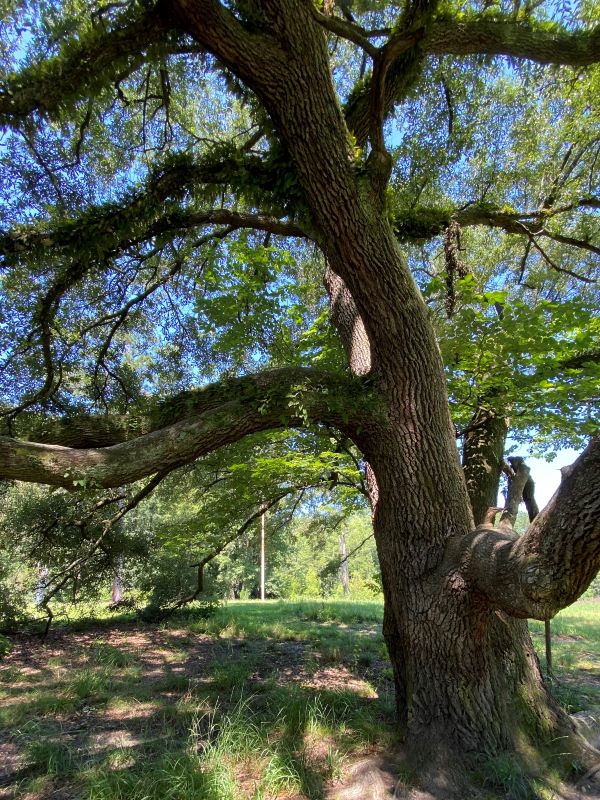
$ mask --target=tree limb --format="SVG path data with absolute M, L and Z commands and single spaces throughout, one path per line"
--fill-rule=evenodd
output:
M 461 541 L 449 542 L 447 557 L 462 560 L 461 571 L 466 580 L 493 606 L 515 617 L 528 617 L 543 620 L 551 618 L 562 608 L 575 601 L 587 587 L 600 567 L 600 435 L 593 439 L 565 477 L 550 503 L 534 520 L 522 538 L 509 531 L 478 529 Z
M 600 60 L 600 25 L 589 31 L 568 32 L 563 30 L 549 30 L 514 22 L 479 19 L 465 20 L 447 18 L 435 20 L 427 29 L 421 45 L 425 52 L 437 55 L 505 55 L 549 65 L 561 65 L 578 67 L 590 65 Z
M 394 227 L 400 241 L 418 241 L 427 240 L 442 234 L 452 220 L 464 227 L 482 226 L 501 229 L 509 233 L 528 237 L 529 246 L 540 250 L 539 245 L 535 242 L 536 237 L 544 237 L 563 244 L 595 254 L 600 256 L 600 246 L 585 239 L 579 239 L 573 236 L 566 236 L 548 229 L 546 225 L 548 219 L 579 208 L 596 207 L 590 198 L 584 198 L 576 203 L 551 210 L 541 210 L 534 212 L 509 212 L 479 204 L 470 205 L 466 208 L 452 209 L 417 207 L 397 212 Z M 565 271 L 580 280 L 591 283 L 595 282 L 593 279 L 565 270 L 557 265 L 551 265 L 560 271 Z
M 364 436 L 375 422 L 377 406 L 364 382 L 359 379 L 308 368 L 282 368 L 211 385 L 203 390 L 186 393 L 170 403 L 165 403 L 146 419 L 128 418 L 112 426 L 103 420 L 104 436 L 109 446 L 79 448 L 0 437 L 0 479 L 13 479 L 72 488 L 88 485 L 111 487 L 125 485 L 155 472 L 174 469 L 222 446 L 237 441 L 249 434 L 280 427 L 299 427 L 312 420 L 332 424 L 354 439 Z M 89 442 L 90 436 L 77 438 L 77 421 L 63 423 L 63 429 L 71 438 L 71 444 Z M 87 418 L 83 427 L 89 432 L 94 427 Z M 151 426 L 149 431 L 139 431 L 144 424 Z

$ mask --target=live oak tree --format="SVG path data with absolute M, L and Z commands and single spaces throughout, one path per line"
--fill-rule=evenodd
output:
M 561 299 L 581 296 L 581 313 L 588 312 L 595 283 L 598 136 L 594 131 L 600 32 L 593 8 L 584 3 L 558 20 L 552 5 L 432 2 L 319 4 L 303 0 L 162 0 L 139 4 L 19 6 L 6 28 L 3 50 L 6 72 L 0 107 L 6 132 L 1 155 L 5 166 L 2 302 L 5 437 L 0 440 L 0 477 L 86 491 L 118 487 L 152 476 L 131 502 L 140 501 L 169 472 L 242 437 L 278 427 L 329 426 L 352 442 L 364 460 L 385 598 L 384 634 L 394 671 L 399 724 L 413 753 L 430 766 L 430 775 L 477 754 L 542 748 L 587 763 L 593 758 L 545 691 L 524 618 L 547 618 L 582 594 L 600 566 L 600 438 L 593 438 L 552 502 L 518 541 L 508 528 L 476 528 L 450 417 L 446 376 L 436 336 L 436 315 L 425 301 L 441 286 L 416 283 L 415 243 L 445 235 L 444 302 L 451 318 L 475 283 L 461 263 L 460 231 L 477 226 L 518 239 L 522 252 L 513 281 L 535 287 L 537 309 L 545 298 L 539 269 L 568 276 Z M 491 380 L 481 361 L 494 347 L 476 345 L 454 358 L 455 367 L 479 354 L 474 424 L 511 416 L 520 381 Z M 490 294 L 485 314 L 462 314 L 459 324 L 494 339 L 496 318 L 518 317 L 524 301 Z M 558 374 L 596 364 L 598 349 L 573 332 L 552 355 Z M 521 91 L 527 98 L 523 124 L 495 138 L 494 121 L 509 111 Z M 347 367 L 327 329 L 314 279 L 320 269 Z M 507 148 L 536 136 L 522 160 L 506 158 Z M 546 135 L 535 123 L 544 110 Z

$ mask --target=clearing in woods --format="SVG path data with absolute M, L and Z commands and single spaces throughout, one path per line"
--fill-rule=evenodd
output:
M 367 756 L 377 765 L 381 791 L 391 798 L 398 777 L 410 785 L 411 776 L 403 766 L 393 724 L 394 705 L 392 676 L 380 630 L 382 607 L 379 602 L 232 602 L 204 620 L 194 610 L 159 626 L 142 624 L 132 619 L 77 621 L 51 631 L 45 643 L 35 636 L 15 636 L 13 652 L 0 663 L 0 798 L 81 800 L 217 800 L 342 797 L 348 777 Z M 560 613 L 554 622 L 555 694 L 571 713 L 600 706 L 600 602 L 585 599 Z M 482 791 L 504 789 L 507 796 L 519 796 L 519 775 L 505 765 L 491 764 L 481 775 Z M 531 623 L 533 637 L 543 662 L 543 624 Z

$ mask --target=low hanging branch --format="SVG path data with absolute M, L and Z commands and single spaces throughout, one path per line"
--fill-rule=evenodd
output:
M 84 485 L 108 488 L 125 485 L 160 470 L 174 469 L 247 435 L 275 428 L 304 426 L 312 421 L 331 424 L 356 441 L 380 422 L 377 402 L 368 383 L 362 379 L 315 369 L 290 367 L 270 371 L 218 383 L 200 390 L 185 393 L 178 398 L 159 406 L 147 417 L 104 418 L 67 422 L 59 425 L 55 435 L 47 434 L 46 439 L 52 441 L 70 440 L 71 447 L 24 441 L 10 437 L 0 437 L 0 479 L 13 479 L 41 483 L 73 489 Z M 107 446 L 89 446 L 94 440 L 94 428 Z

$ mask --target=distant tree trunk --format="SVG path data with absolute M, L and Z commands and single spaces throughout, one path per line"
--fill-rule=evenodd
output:
M 123 560 L 122 556 L 119 556 L 116 561 L 113 575 L 111 595 L 111 604 L 114 605 L 119 604 L 123 598 Z
M 38 579 L 34 595 L 36 606 L 41 606 L 44 600 L 46 592 L 46 582 L 48 575 L 48 567 L 38 564 Z
M 265 601 L 265 574 L 266 570 L 265 555 L 265 521 L 266 513 L 262 512 L 260 519 L 260 600 Z
M 342 532 L 339 537 L 339 548 L 341 561 L 340 562 L 340 579 L 342 584 L 344 596 L 350 594 L 350 584 L 349 571 L 347 555 L 347 547 L 344 533 Z

